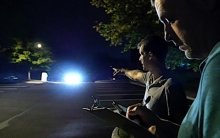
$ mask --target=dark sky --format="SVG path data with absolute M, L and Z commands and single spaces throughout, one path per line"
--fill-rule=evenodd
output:
M 109 42 L 105 42 L 105 39 L 98 34 L 93 27 L 97 21 L 100 21 L 108 19 L 102 9 L 98 9 L 94 6 L 90 5 L 89 0 L 0 0 L 0 20 L 1 18 L 0 27 L 0 44 L 3 45 L 5 41 L 13 37 L 19 37 L 27 39 L 34 39 L 37 41 L 42 41 L 50 47 L 54 53 L 55 60 L 59 62 L 65 61 L 83 65 L 87 67 L 98 66 L 108 66 L 114 64 L 117 66 L 123 61 L 127 62 L 128 58 L 128 54 L 121 54 L 121 49 L 109 47 L 108 48 Z

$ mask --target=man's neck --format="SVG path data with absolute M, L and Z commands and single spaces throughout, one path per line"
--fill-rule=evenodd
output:
M 165 66 L 161 67 L 157 66 L 153 67 L 152 67 L 148 70 L 154 75 L 155 79 L 159 78 L 161 76 L 166 74 L 166 70 Z

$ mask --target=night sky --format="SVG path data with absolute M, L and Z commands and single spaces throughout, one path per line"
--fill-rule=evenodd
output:
M 92 73 L 103 74 L 106 72 L 101 70 L 105 70 L 109 66 L 120 66 L 121 64 L 125 65 L 131 63 L 125 63 L 130 61 L 129 53 L 125 54 L 121 54 L 121 49 L 119 48 L 109 47 L 109 42 L 106 42 L 104 38 L 97 33 L 93 27 L 96 23 L 96 21 L 100 21 L 107 20 L 106 16 L 102 9 L 98 9 L 94 6 L 90 5 L 89 0 L 0 0 L 0 20 L 1 18 L 0 27 L 0 44 L 2 45 L 6 44 L 7 40 L 15 37 L 19 38 L 32 39 L 43 42 L 51 48 L 54 54 L 54 58 L 56 62 L 56 65 L 68 64 L 70 63 L 79 66 L 88 72 Z

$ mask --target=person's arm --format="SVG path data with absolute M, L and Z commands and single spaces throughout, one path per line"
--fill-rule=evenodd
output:
M 113 71 L 113 76 L 118 75 L 116 74 L 121 74 L 126 76 L 131 79 L 135 81 L 138 81 L 144 83 L 143 77 L 144 73 L 143 71 L 139 70 L 130 70 L 122 68 L 121 69 L 113 68 L 112 68 L 114 72 Z
M 142 122 L 142 126 L 144 123 L 144 125 L 148 131 L 149 131 L 153 134 L 158 137 L 176 138 L 178 133 L 179 127 L 179 125 L 167 120 L 162 119 L 160 118 L 156 115 L 150 110 L 144 106 L 143 106 L 140 104 L 136 104 L 134 105 L 129 106 L 126 115 L 126 117 L 132 119 L 140 119 L 138 120 Z
M 199 108 L 200 108 L 201 115 L 200 116 L 200 120 L 199 120 L 201 125 L 199 126 L 202 131 L 203 137 L 209 138 L 210 137 L 220 137 L 220 130 L 219 132 L 220 124 L 220 101 L 219 103 L 220 95 L 220 84 L 219 86 L 220 78 L 219 72 L 220 70 L 220 64 L 219 66 L 220 58 L 220 54 L 213 56 L 212 60 L 207 61 L 207 65 L 203 68 L 206 68 L 201 77 L 200 87 L 198 92 L 200 100 L 202 101 Z
M 156 129 L 155 135 L 156 135 L 161 138 L 177 138 L 180 125 L 172 122 L 168 120 L 160 119 L 160 122 L 157 124 Z
M 171 120 L 179 124 L 181 123 L 187 112 L 189 108 L 189 106 L 187 102 L 186 96 L 184 92 L 184 89 L 181 84 L 177 82 L 172 79 L 172 83 L 168 88 L 168 90 L 166 94 L 167 96 L 167 100 L 166 98 L 167 105 L 169 109 L 169 120 Z

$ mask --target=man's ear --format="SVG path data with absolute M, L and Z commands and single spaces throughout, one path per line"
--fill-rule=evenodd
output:
M 149 51 L 148 53 L 149 59 L 150 61 L 152 59 L 154 55 L 153 54 L 153 53 Z
M 150 50 L 148 53 L 149 56 L 153 56 L 153 54 Z

